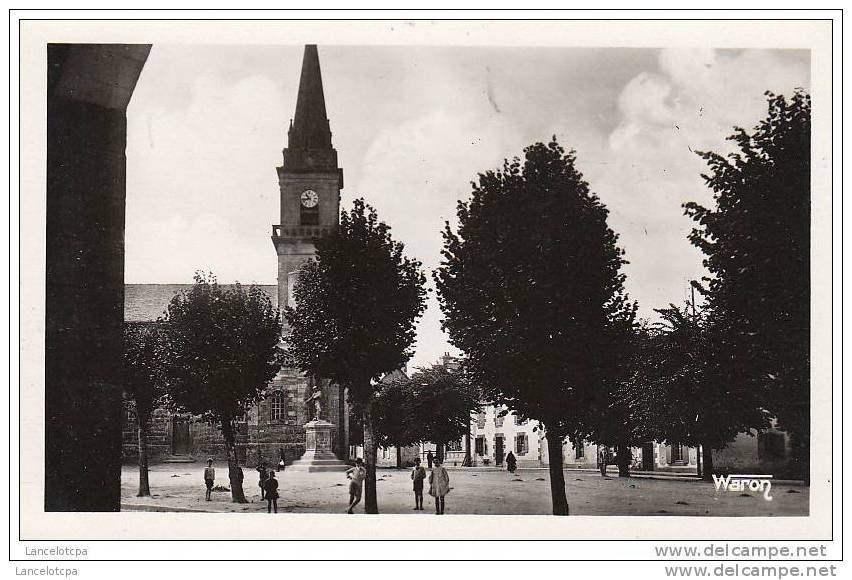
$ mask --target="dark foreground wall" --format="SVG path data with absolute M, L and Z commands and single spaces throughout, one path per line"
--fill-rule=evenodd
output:
M 48 45 L 46 278 L 45 473 L 45 511 L 117 511 L 120 507 L 121 428 L 122 408 L 120 377 L 123 342 L 123 319 L 126 108 L 150 49 L 150 45 Z

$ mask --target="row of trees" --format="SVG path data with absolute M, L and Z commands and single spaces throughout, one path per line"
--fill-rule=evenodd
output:
M 540 420 L 548 442 L 553 513 L 569 514 L 562 469 L 561 443 L 567 438 L 617 447 L 621 474 L 626 475 L 631 445 L 651 438 L 705 447 L 705 463 L 739 431 L 766 428 L 772 415 L 795 437 L 798 463 L 807 475 L 808 420 L 810 99 L 799 91 L 790 100 L 769 94 L 769 116 L 750 134 L 739 128 L 733 137 L 739 151 L 727 157 L 701 152 L 711 169 L 705 179 L 715 195 L 715 209 L 687 203 L 685 213 L 698 223 L 689 238 L 704 254 L 709 276 L 695 285 L 705 298 L 701 311 L 672 306 L 659 310 L 659 323 L 637 321 L 637 304 L 625 293 L 624 253 L 607 221 L 608 211 L 576 167 L 576 156 L 555 141 L 534 144 L 499 169 L 479 174 L 469 200 L 458 202 L 458 227 L 444 226 L 442 260 L 433 275 L 451 342 L 465 354 L 464 372 L 438 376 L 447 369 L 421 370 L 409 379 L 382 383 L 381 378 L 401 368 L 412 354 L 416 322 L 425 309 L 426 278 L 419 261 L 409 258 L 373 209 L 359 199 L 341 217 L 337 232 L 316 242 L 316 257 L 305 265 L 294 288 L 295 306 L 287 308 L 286 363 L 345 387 L 362 424 L 366 467 L 365 510 L 377 514 L 375 466 L 377 446 L 427 438 L 441 444 L 455 428 L 467 430 L 470 414 L 481 400 L 508 406 L 521 417 Z M 197 301 L 212 314 L 230 297 L 202 278 L 190 296 L 174 299 L 162 325 L 172 362 L 166 382 L 172 403 L 220 424 L 227 441 L 236 415 L 259 396 L 277 368 L 279 319 L 259 294 L 248 293 L 258 313 L 241 312 L 248 318 L 222 313 L 222 323 L 188 312 L 188 305 Z M 448 424 L 430 420 L 428 434 L 417 426 L 428 414 L 420 404 L 440 409 L 450 385 L 464 403 L 439 411 Z M 198 396 L 204 385 L 218 385 L 223 400 Z M 227 356 L 215 358 L 232 340 L 241 341 Z M 232 493 L 240 470 L 233 460 Z
M 693 202 L 684 205 L 685 214 L 697 222 L 688 239 L 705 254 L 704 264 L 710 274 L 692 285 L 705 298 L 702 308 L 674 305 L 658 310 L 660 322 L 640 329 L 639 337 L 644 353 L 635 381 L 625 386 L 622 396 L 637 418 L 632 435 L 639 440 L 654 437 L 703 448 L 703 475 L 708 480 L 713 472 L 713 450 L 723 449 L 738 433 L 763 431 L 775 420 L 791 437 L 791 475 L 809 482 L 810 396 L 810 96 L 799 90 L 789 99 L 768 92 L 768 115 L 750 133 L 738 127 L 730 138 L 736 145 L 736 152 L 724 157 L 712 152 L 699 152 L 710 168 L 703 178 L 714 194 L 714 207 L 708 208 Z
M 710 166 L 704 179 L 714 193 L 715 208 L 687 202 L 683 209 L 697 224 L 688 239 L 704 253 L 708 275 L 694 286 L 706 298 L 701 313 L 672 305 L 659 311 L 659 323 L 637 322 L 635 305 L 624 292 L 623 255 L 617 236 L 607 225 L 607 211 L 576 167 L 576 156 L 553 141 L 526 147 L 523 160 L 506 161 L 501 169 L 480 174 L 469 200 L 458 203 L 458 227 L 445 226 L 443 260 L 435 275 L 450 340 L 465 353 L 471 380 L 483 387 L 485 398 L 542 421 L 548 441 L 553 514 L 568 515 L 562 470 L 561 444 L 565 437 L 618 447 L 620 474 L 627 475 L 631 445 L 650 439 L 703 446 L 706 477 L 712 472 L 712 450 L 723 448 L 738 432 L 766 430 L 773 416 L 791 435 L 798 476 L 808 479 L 809 387 L 810 97 L 798 90 L 790 100 L 768 93 L 768 116 L 750 133 L 738 127 L 731 137 L 738 149 L 727 157 L 711 152 L 698 153 Z

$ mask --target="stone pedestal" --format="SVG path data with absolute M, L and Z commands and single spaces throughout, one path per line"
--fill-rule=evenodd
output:
M 346 469 L 347 465 L 332 453 L 332 444 L 336 430 L 335 425 L 322 419 L 315 419 L 305 424 L 306 436 L 306 450 L 303 456 L 286 469 L 288 470 L 313 472 L 326 471 L 340 471 Z

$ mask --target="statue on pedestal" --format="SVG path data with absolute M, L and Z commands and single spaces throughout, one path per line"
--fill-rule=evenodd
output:
M 311 387 L 311 391 L 307 399 L 307 402 L 309 406 L 309 415 L 313 421 L 322 419 L 323 409 L 323 392 L 321 387 L 313 378 L 310 383 Z

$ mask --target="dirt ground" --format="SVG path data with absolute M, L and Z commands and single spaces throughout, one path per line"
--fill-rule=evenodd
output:
M 717 492 L 713 484 L 696 480 L 602 477 L 596 472 L 565 470 L 566 490 L 571 513 L 577 515 L 774 516 L 806 516 L 809 509 L 809 488 L 800 485 L 774 484 L 771 490 L 773 501 L 766 501 L 760 493 Z M 126 466 L 122 473 L 122 504 L 124 510 L 231 512 L 267 512 L 267 502 L 261 501 L 256 471 L 244 468 L 244 489 L 250 504 L 232 504 L 230 492 L 214 491 L 211 502 L 204 501 L 203 465 L 199 463 L 154 464 L 150 470 L 151 498 L 136 498 L 138 487 L 138 467 Z M 446 514 L 551 514 L 549 478 L 547 469 L 522 469 L 514 475 L 494 469 L 453 469 L 449 471 L 451 491 L 446 499 Z M 348 500 L 348 483 L 343 472 L 305 473 L 286 471 L 278 474 L 280 497 L 278 507 L 279 513 L 344 513 Z M 423 512 L 413 512 L 414 498 L 408 470 L 380 469 L 376 470 L 379 513 L 412 513 L 426 515 L 435 513 L 432 498 L 426 493 Z M 216 485 L 229 487 L 227 465 L 216 464 Z M 362 502 L 355 512 L 364 512 Z

